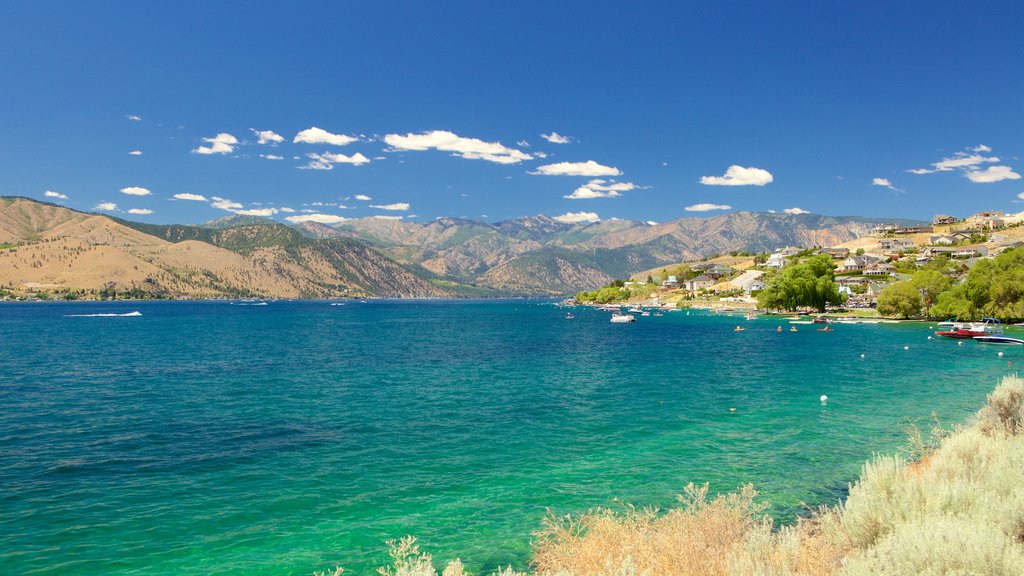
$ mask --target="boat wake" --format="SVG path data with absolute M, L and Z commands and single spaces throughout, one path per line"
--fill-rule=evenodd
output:
M 63 317 L 135 317 L 142 316 L 142 313 L 138 311 L 134 311 L 126 313 L 121 314 L 113 313 L 106 313 L 84 314 L 74 314 L 66 315 Z

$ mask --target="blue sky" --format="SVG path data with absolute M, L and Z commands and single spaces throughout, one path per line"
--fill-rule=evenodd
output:
M 706 3 L 576 3 L 382 2 L 366 3 L 38 2 L 0 4 L 0 122 L 1 194 L 27 196 L 150 222 L 200 222 L 236 213 L 265 214 L 281 221 L 309 218 L 327 222 L 372 215 L 417 220 L 456 216 L 492 221 L 541 213 L 573 220 L 614 217 L 659 221 L 739 210 L 803 210 L 826 214 L 929 218 L 936 213 L 963 215 L 990 208 L 1018 213 L 1024 186 L 1024 44 L 1019 36 L 1024 7 L 1012 2 Z

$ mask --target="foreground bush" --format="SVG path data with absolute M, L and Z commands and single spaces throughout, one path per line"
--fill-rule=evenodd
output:
M 751 486 L 709 499 L 707 486 L 688 485 L 677 506 L 667 511 L 626 507 L 621 510 L 597 509 L 575 517 L 549 518 L 538 535 L 533 564 L 536 576 L 678 576 L 891 575 L 1024 575 L 1024 380 L 1009 376 L 998 385 L 970 425 L 947 436 L 911 463 L 899 456 L 877 456 L 863 466 L 861 477 L 851 488 L 845 503 L 776 530 Z M 411 537 L 391 544 L 392 566 L 379 570 L 382 576 L 439 576 L 428 555 L 420 552 Z M 440 576 L 467 576 L 457 559 L 445 568 Z M 527 576 L 505 568 L 499 576 Z M 918 437 L 915 446 L 924 446 Z

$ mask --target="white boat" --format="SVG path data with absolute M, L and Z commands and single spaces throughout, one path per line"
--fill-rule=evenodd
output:
M 628 323 L 635 322 L 636 318 L 631 314 L 614 313 L 611 317 L 610 322 L 615 323 Z
M 1013 345 L 1024 345 L 1024 339 L 1014 338 L 999 334 L 989 334 L 991 335 L 975 336 L 973 339 L 978 342 L 988 344 Z

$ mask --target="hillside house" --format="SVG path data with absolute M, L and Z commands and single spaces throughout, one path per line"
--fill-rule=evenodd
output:
M 714 278 L 703 274 L 690 280 L 685 283 L 685 288 L 692 292 L 708 289 L 715 285 L 718 281 Z
M 870 232 L 873 235 L 884 235 L 894 233 L 899 227 L 895 224 L 881 224 L 873 227 Z
M 849 248 L 835 247 L 830 248 L 823 248 L 818 251 L 819 254 L 824 254 L 829 256 L 835 259 L 844 259 L 848 257 L 850 253 Z
M 839 271 L 846 272 L 861 270 L 873 265 L 884 260 L 882 257 L 869 254 L 863 254 L 865 255 L 853 256 L 844 260 Z
M 970 227 L 981 230 L 998 230 L 1006 227 L 1006 222 L 1001 211 L 993 211 L 989 212 L 981 212 L 974 215 L 967 220 Z
M 988 256 L 989 252 L 988 247 L 983 244 L 975 244 L 973 245 L 969 245 L 956 248 L 951 255 L 955 258 L 966 258 L 983 257 Z
M 933 226 L 945 225 L 949 225 L 957 223 L 959 219 L 955 217 L 947 215 L 934 215 L 932 222 Z
M 909 250 L 915 248 L 914 242 L 908 239 L 902 238 L 897 239 L 895 238 L 890 239 L 882 239 L 879 243 L 882 250 L 890 252 L 897 252 L 905 250 Z
M 675 275 L 669 275 L 666 280 L 661 283 L 661 287 L 668 289 L 675 289 L 679 287 L 679 281 Z
M 879 262 L 864 269 L 862 273 L 866 276 L 887 276 L 893 274 L 895 271 L 895 266 L 887 262 Z
M 788 258 L 796 255 L 804 250 L 801 248 L 788 246 L 771 254 L 768 258 L 765 264 L 768 267 L 777 268 L 781 268 L 785 266 Z
M 948 246 L 953 245 L 959 242 L 959 238 L 957 236 L 946 234 L 940 234 L 938 235 L 933 235 L 929 237 L 929 244 L 939 246 Z

